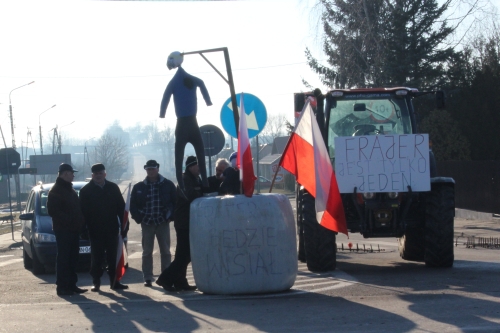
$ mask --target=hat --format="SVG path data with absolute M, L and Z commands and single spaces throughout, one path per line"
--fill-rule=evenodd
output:
M 188 156 L 186 160 L 186 166 L 185 164 L 186 168 L 187 168 L 194 165 L 198 164 L 197 159 L 195 156 Z
M 73 168 L 70 164 L 65 163 L 61 163 L 59 167 L 59 173 L 66 171 L 77 172 L 79 171 L 74 169 Z
M 144 169 L 157 168 L 159 168 L 160 164 L 155 161 L 157 160 L 148 160 L 144 166 Z
M 237 166 L 237 152 L 234 152 L 230 155 L 229 160 L 233 168 Z
M 91 169 L 92 173 L 97 173 L 95 172 L 103 171 L 105 170 L 105 166 L 101 163 L 97 163 L 93 165 L 92 165 Z

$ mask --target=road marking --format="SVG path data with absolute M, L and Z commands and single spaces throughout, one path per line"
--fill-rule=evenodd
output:
M 2 267 L 12 264 L 22 261 L 24 259 L 13 259 L 0 263 L 0 267 Z
M 135 259 L 142 258 L 142 252 L 136 252 L 130 255 L 128 255 L 128 259 Z
M 13 256 L 15 255 L 1 255 L 0 258 L 9 257 Z

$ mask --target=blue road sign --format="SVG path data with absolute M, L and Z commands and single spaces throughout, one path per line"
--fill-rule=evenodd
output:
M 267 121 L 267 111 L 262 101 L 254 95 L 248 93 L 244 93 L 244 105 L 246 116 L 248 132 L 248 137 L 253 138 L 261 132 L 265 126 Z M 221 111 L 221 123 L 224 130 L 230 135 L 235 138 L 237 138 L 237 130 L 235 126 L 231 100 L 231 98 L 228 98 L 223 105 Z M 236 94 L 237 105 L 239 109 L 240 98 L 240 94 Z

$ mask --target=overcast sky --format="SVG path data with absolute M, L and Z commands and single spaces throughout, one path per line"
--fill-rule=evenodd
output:
M 306 47 L 319 51 L 318 16 L 310 13 L 314 0 L 221 1 L 211 2 L 81 1 L 60 1 L 0 1 L 0 123 L 8 146 L 12 146 L 9 112 L 9 93 L 12 103 L 16 145 L 20 147 L 30 129 L 38 148 L 38 126 L 40 120 L 44 142 L 51 129 L 58 125 L 64 137 L 87 139 L 100 136 L 105 128 L 117 120 L 125 127 L 157 121 L 160 127 L 164 125 L 175 127 L 176 118 L 172 101 L 165 119 L 159 119 L 159 108 L 164 89 L 175 72 L 165 66 L 168 55 L 173 51 L 187 52 L 228 46 L 236 91 L 254 94 L 263 101 L 269 115 L 282 113 L 293 120 L 293 93 L 305 90 L 302 79 L 320 87 L 317 76 L 306 65 L 304 51 Z M 220 127 L 220 112 L 224 102 L 230 95 L 228 86 L 199 55 L 185 56 L 183 67 L 186 71 L 204 80 L 214 105 L 208 108 L 198 93 L 198 120 L 200 125 L 212 124 Z M 207 54 L 210 61 L 225 74 L 223 53 Z M 36 83 L 11 91 L 32 81 Z M 45 112 L 54 104 L 58 105 Z

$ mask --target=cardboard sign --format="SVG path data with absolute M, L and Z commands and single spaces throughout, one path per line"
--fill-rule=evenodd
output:
M 428 134 L 408 134 L 406 135 L 380 135 L 341 137 L 335 137 L 335 173 L 340 193 L 353 193 L 356 187 L 356 192 L 408 192 L 408 185 L 413 192 L 430 191 L 429 148 Z

